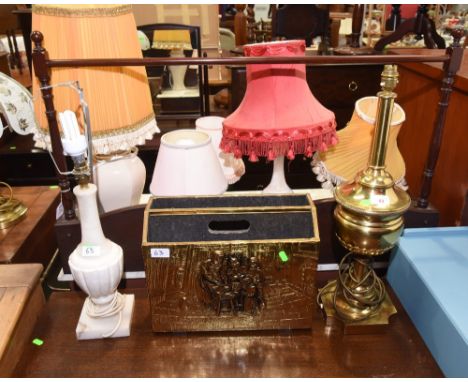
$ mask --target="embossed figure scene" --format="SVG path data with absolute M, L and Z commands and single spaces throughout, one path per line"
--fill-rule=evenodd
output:
M 161 259 L 151 262 L 151 273 L 155 274 L 154 281 L 158 284 L 150 287 L 152 303 L 153 327 L 160 331 L 255 329 L 305 328 L 310 327 L 314 307 L 311 303 L 315 297 L 315 276 L 316 262 L 315 251 L 311 245 L 289 244 L 204 246 L 184 246 L 172 248 L 170 259 Z
M 265 278 L 262 267 L 257 261 L 255 257 L 249 258 L 242 254 L 224 254 L 217 252 L 208 259 L 200 264 L 199 277 L 200 281 L 200 285 L 203 291 L 203 302 L 214 310 L 218 316 L 223 312 L 230 313 L 235 315 L 239 312 L 244 312 L 253 315 L 265 307 L 265 301 L 263 293 Z

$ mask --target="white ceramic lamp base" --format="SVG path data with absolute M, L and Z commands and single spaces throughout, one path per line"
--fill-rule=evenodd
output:
M 146 169 L 142 160 L 137 156 L 138 152 L 137 148 L 132 148 L 130 153 L 120 156 L 115 156 L 108 160 L 99 160 L 94 167 L 94 179 L 98 188 L 98 197 L 105 213 L 107 212 L 122 208 L 138 205 L 143 191 L 146 178 Z
M 282 157 L 277 157 L 274 161 L 273 168 L 273 172 L 271 180 L 269 184 L 263 191 L 265 193 L 275 194 L 292 193 L 292 191 L 289 187 L 286 182 L 284 170 L 284 156 L 280 156 Z
M 100 339 L 109 338 L 126 337 L 130 335 L 132 318 L 134 309 L 134 303 L 135 299 L 133 294 L 129 295 L 122 295 L 124 307 L 119 313 L 109 317 L 94 318 L 89 316 L 87 312 L 87 305 L 90 301 L 88 296 L 82 309 L 76 330 L 76 336 L 78 340 Z
M 172 80 L 172 90 L 182 91 L 187 90 L 184 83 L 185 75 L 187 68 L 185 65 L 180 65 L 176 66 L 172 65 L 174 66 L 169 66 L 169 71 L 171 72 Z M 181 58 L 185 57 L 183 50 L 173 49 L 170 54 L 171 57 L 177 58 Z

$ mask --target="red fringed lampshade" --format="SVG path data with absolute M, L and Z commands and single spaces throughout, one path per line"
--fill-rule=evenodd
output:
M 304 64 L 256 64 L 247 66 L 247 88 L 243 100 L 239 106 L 223 123 L 223 137 L 220 148 L 226 152 L 233 152 L 236 157 L 248 155 L 250 161 L 257 161 L 259 157 L 267 157 L 270 161 L 281 155 L 293 160 L 296 154 L 304 154 L 310 158 L 315 150 L 325 151 L 327 147 L 337 143 L 336 132 L 336 125 L 334 113 L 322 106 L 312 94 L 306 80 L 306 70 Z M 257 57 L 264 56 L 305 56 L 305 42 L 301 40 L 295 40 L 246 45 L 244 51 L 245 56 Z

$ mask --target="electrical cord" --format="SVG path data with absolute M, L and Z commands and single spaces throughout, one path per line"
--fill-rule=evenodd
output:
M 86 298 L 85 305 L 86 312 L 89 317 L 96 318 L 101 318 L 110 317 L 119 314 L 119 318 L 117 323 L 115 327 L 108 333 L 102 335 L 103 338 L 107 338 L 112 336 L 118 329 L 122 321 L 122 311 L 125 305 L 124 300 L 124 296 L 117 291 L 115 291 L 112 301 L 111 301 L 104 310 L 99 305 L 94 303 L 90 297 Z
M 382 280 L 376 274 L 372 266 L 369 262 L 357 257 L 349 261 L 352 251 L 344 256 L 339 265 L 339 269 L 338 280 L 331 281 L 322 288 L 317 295 L 317 303 L 323 309 L 322 296 L 326 294 L 333 293 L 333 306 L 336 313 L 343 319 L 349 321 L 360 321 L 372 316 L 385 298 L 385 287 Z M 359 318 L 353 319 L 344 316 L 337 307 L 337 298 L 340 293 L 348 304 L 357 308 L 369 309 L 368 313 L 361 316 Z M 358 264 L 365 267 L 367 272 L 361 277 L 356 277 L 356 273 L 355 266 Z

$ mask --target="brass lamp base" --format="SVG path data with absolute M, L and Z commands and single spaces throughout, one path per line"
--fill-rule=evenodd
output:
M 9 196 L 0 195 L 0 229 L 5 229 L 11 226 L 24 217 L 27 211 L 27 207 L 24 206 L 23 203 L 13 197 L 13 191 L 10 185 L 4 182 L 0 182 L 0 186 L 7 188 L 9 192 Z
M 325 314 L 327 325 L 331 325 L 337 320 L 342 322 L 346 333 L 367 333 L 379 331 L 383 326 L 388 325 L 390 316 L 397 311 L 386 292 L 384 284 L 374 271 L 370 257 L 356 254 L 350 252 L 340 261 L 338 279 L 331 281 L 319 291 L 317 301 Z
M 9 201 L 1 206 L 0 211 L 0 229 L 5 229 L 9 227 L 14 224 L 21 219 L 26 216 L 27 208 L 18 200 L 13 198 Z
M 356 321 L 348 320 L 344 320 L 340 317 L 335 308 L 334 297 L 336 289 L 336 281 L 332 281 L 334 284 L 328 284 L 326 288 L 328 289 L 322 293 L 322 289 L 319 290 L 320 296 L 319 303 L 326 322 L 326 326 L 331 327 L 338 326 L 342 327 L 345 334 L 369 334 L 380 333 L 386 330 L 388 326 L 390 316 L 398 312 L 387 293 L 385 293 L 385 298 L 372 315 L 367 318 Z M 356 313 L 355 308 L 348 306 L 350 316 Z

